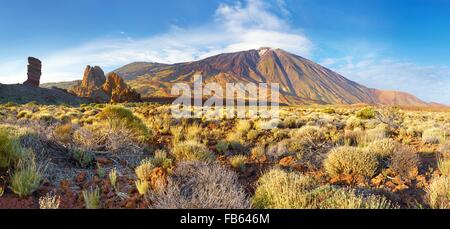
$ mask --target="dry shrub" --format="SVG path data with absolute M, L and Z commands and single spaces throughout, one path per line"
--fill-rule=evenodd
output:
M 444 176 L 440 176 L 442 177 L 436 177 L 432 179 L 430 184 L 428 188 L 426 189 L 427 193 L 428 202 L 431 208 L 438 209 L 450 209 L 450 177 Z
M 30 150 L 18 163 L 14 171 L 11 176 L 10 181 L 10 187 L 12 191 L 20 197 L 25 197 L 30 195 L 39 188 L 44 178 L 44 174 L 46 167 L 43 165 L 38 165 L 35 160 L 34 153 Z
M 150 198 L 152 203 L 151 208 L 162 209 L 242 209 L 249 208 L 249 201 L 243 189 L 238 183 L 238 179 L 235 173 L 218 164 L 210 164 L 202 162 L 183 162 L 178 165 L 173 174 L 168 180 L 168 185 L 165 191 L 152 192 Z
M 439 170 L 441 173 L 442 174 L 446 176 L 450 177 L 450 159 L 446 159 L 442 158 L 438 160 L 438 166 Z
M 340 188 L 327 185 L 323 186 L 319 185 L 315 178 L 294 172 L 287 172 L 280 169 L 272 169 L 261 177 L 258 181 L 258 186 L 252 199 L 254 208 L 269 209 L 381 209 L 396 208 L 397 206 L 388 201 L 385 197 L 350 189 Z
M 337 147 L 331 150 L 328 155 L 324 162 L 324 166 L 329 175 L 334 176 L 342 174 L 361 175 L 366 177 L 370 177 L 374 176 L 379 166 L 378 160 L 376 156 L 365 151 L 359 148 L 351 147 Z
M 411 173 L 412 172 L 419 167 L 419 157 L 412 147 L 399 144 L 398 144 L 393 153 L 391 158 L 390 167 L 399 174 L 403 177 L 410 177 Z
M 256 190 L 252 200 L 253 207 L 263 209 L 296 209 L 307 208 L 308 204 L 308 200 L 302 192 L 312 189 L 317 186 L 316 180 L 309 176 L 305 176 L 294 172 L 289 173 L 279 169 L 272 169 L 264 174 L 258 181 Z
M 19 153 L 21 146 L 20 148 L 19 142 L 15 139 L 11 138 L 9 132 L 2 128 L 0 128 L 0 169 L 6 169 L 14 162 L 19 159 L 20 155 Z
M 172 152 L 175 158 L 179 161 L 185 160 L 190 161 L 212 161 L 214 158 L 214 154 L 204 145 L 198 142 L 194 141 L 186 141 L 178 144 L 174 146 Z
M 371 119 L 375 118 L 375 109 L 372 107 L 366 107 L 356 112 L 356 117 L 362 119 Z
M 252 129 L 252 122 L 249 120 L 239 120 L 236 125 L 236 131 L 241 132 L 239 133 L 245 134 Z
M 97 117 L 100 121 L 95 129 L 101 137 L 102 135 L 106 147 L 113 152 L 136 150 L 139 144 L 145 142 L 150 138 L 151 134 L 149 130 L 143 122 L 129 110 L 120 106 L 108 106 L 99 113 Z

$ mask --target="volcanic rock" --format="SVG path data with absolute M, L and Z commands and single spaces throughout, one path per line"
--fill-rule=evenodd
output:
M 103 91 L 109 95 L 111 95 L 111 102 L 117 103 L 126 102 L 133 102 L 140 101 L 141 98 L 139 93 L 138 93 L 133 89 L 127 86 L 124 81 L 120 76 L 115 73 L 109 73 L 106 81 L 103 87 Z
M 36 58 L 32 57 L 28 57 L 28 67 L 27 65 L 28 70 L 27 74 L 28 78 L 23 84 L 28 86 L 35 87 L 39 87 L 41 74 L 42 66 L 42 64 L 40 60 Z
M 127 86 L 121 77 L 115 73 L 110 73 L 106 78 L 104 72 L 99 66 L 92 67 L 88 65 L 84 72 L 83 79 L 80 84 L 72 87 L 68 89 L 69 92 L 76 95 L 80 97 L 89 98 L 95 101 L 100 103 L 107 102 L 134 102 L 140 100 L 140 95 L 134 90 Z

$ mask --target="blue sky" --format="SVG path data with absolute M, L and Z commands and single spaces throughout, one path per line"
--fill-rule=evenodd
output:
M 43 60 L 43 82 L 50 82 L 80 79 L 86 64 L 98 65 L 109 71 L 133 61 L 150 61 L 171 63 L 195 60 L 223 52 L 230 52 L 268 46 L 284 49 L 310 59 L 334 70 L 350 79 L 368 86 L 382 89 L 407 91 L 425 100 L 450 104 L 450 0 L 251 0 L 163 0 L 63 0 L 0 0 L 0 83 L 16 83 L 26 80 L 26 57 L 34 56 Z

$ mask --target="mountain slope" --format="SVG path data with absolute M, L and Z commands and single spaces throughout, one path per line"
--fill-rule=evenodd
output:
M 281 91 L 281 101 L 293 104 L 310 104 L 314 103 L 325 104 L 350 104 L 361 103 L 374 104 L 428 106 L 428 104 L 413 96 L 406 93 L 398 92 L 383 91 L 369 88 L 347 79 L 339 74 L 306 59 L 279 49 L 261 48 L 262 49 L 216 55 L 202 60 L 171 65 L 155 63 L 132 63 L 114 71 L 120 75 L 134 88 L 145 97 L 161 97 L 170 96 L 170 89 L 176 82 L 192 83 L 194 74 L 202 74 L 204 82 L 215 82 L 224 87 L 226 83 L 279 83 Z

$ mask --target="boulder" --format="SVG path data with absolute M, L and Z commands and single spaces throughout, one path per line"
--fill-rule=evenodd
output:
M 140 101 L 140 95 L 133 89 L 127 86 L 123 79 L 115 73 L 109 73 L 107 78 L 102 70 L 99 66 L 92 67 L 88 65 L 85 69 L 82 82 L 78 85 L 71 88 L 69 88 L 69 92 L 78 96 L 88 98 L 100 103 L 109 102 L 119 103 L 124 102 L 133 102 Z

